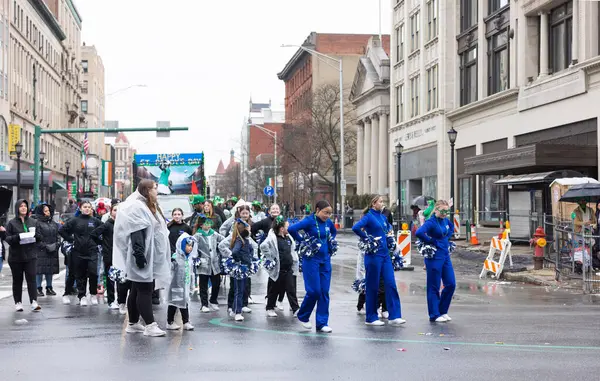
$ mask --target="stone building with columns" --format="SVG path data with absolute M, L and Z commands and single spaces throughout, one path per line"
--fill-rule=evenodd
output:
M 357 170 L 357 194 L 381 194 L 387 196 L 389 192 L 389 178 L 390 150 L 388 137 L 390 96 L 390 59 L 378 36 L 372 36 L 368 43 L 365 56 L 361 57 L 359 61 L 350 94 L 350 101 L 354 104 L 359 122 L 357 130 Z
M 505 0 L 491 1 L 457 1 L 455 14 L 462 16 L 447 28 L 455 31 L 454 53 L 447 57 L 453 68 L 455 109 L 445 114 L 458 132 L 455 170 L 457 207 L 471 218 L 475 215 L 480 223 L 497 223 L 503 211 L 522 216 L 525 230 L 528 223 L 526 216 L 546 212 L 554 197 L 547 192 L 547 179 L 551 171 L 574 170 L 586 176 L 598 178 L 598 119 L 600 115 L 600 3 L 589 1 L 532 0 L 513 2 Z

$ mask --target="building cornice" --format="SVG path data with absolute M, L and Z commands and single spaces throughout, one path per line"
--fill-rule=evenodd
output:
M 439 109 L 427 113 L 427 114 L 414 118 L 390 128 L 389 131 L 392 132 L 397 132 L 412 126 L 423 122 L 438 116 L 447 115 L 444 110 Z
M 389 83 L 385 83 L 383 84 L 375 84 L 375 86 L 369 89 L 355 98 L 351 99 L 351 102 L 355 105 L 361 104 L 364 99 L 369 97 L 380 92 L 384 95 L 389 95 L 390 87 Z
M 519 87 L 503 91 L 487 97 L 479 101 L 474 102 L 451 111 L 446 114 L 449 120 L 452 121 L 483 111 L 487 110 L 502 104 L 518 99 L 519 93 Z
M 66 0 L 66 2 L 73 15 L 78 26 L 81 30 L 82 23 L 82 19 L 77 9 L 73 3 L 72 0 Z
M 43 0 L 28 0 L 33 7 L 39 14 L 46 23 L 52 32 L 57 38 L 60 42 L 66 39 L 66 35 L 61 28 L 58 22 Z

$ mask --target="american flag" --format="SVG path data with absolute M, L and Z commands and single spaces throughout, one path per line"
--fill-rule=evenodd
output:
M 83 147 L 85 155 L 89 154 L 88 153 L 89 147 L 88 133 L 86 132 L 84 136 L 83 145 Z

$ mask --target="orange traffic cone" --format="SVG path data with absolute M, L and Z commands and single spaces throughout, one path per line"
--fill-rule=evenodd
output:
M 340 229 L 340 226 L 338 218 L 336 216 L 334 224 L 336 229 Z
M 471 225 L 471 233 L 470 244 L 473 245 L 479 245 L 475 225 Z

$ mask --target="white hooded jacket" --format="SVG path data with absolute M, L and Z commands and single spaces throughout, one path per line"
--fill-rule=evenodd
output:
M 277 281 L 278 277 L 279 277 L 280 267 L 279 251 L 277 237 L 272 229 L 267 236 L 267 237 L 260 246 L 260 249 L 264 260 L 268 260 L 275 261 L 275 267 L 270 270 L 266 270 L 273 281 Z M 291 241 L 291 252 L 293 260 L 292 271 L 293 275 L 298 275 L 299 271 L 299 260 L 298 255 L 295 249 L 295 242 L 289 233 L 287 236 Z

